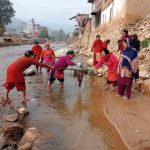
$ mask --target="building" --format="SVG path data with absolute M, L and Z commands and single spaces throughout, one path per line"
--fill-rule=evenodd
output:
M 87 0 L 89 1 L 87 2 L 92 4 L 92 13 L 91 11 L 92 19 L 92 30 L 94 30 L 100 27 L 101 26 L 114 23 L 118 24 L 119 23 L 123 23 L 127 25 L 129 24 L 133 24 L 146 15 L 146 13 L 150 12 L 150 0 Z
M 32 33 L 33 33 L 33 29 L 34 23 L 35 23 L 33 19 L 31 21 L 27 22 L 24 28 L 24 32 L 29 34 Z
M 41 28 L 39 24 L 34 24 L 33 27 L 33 36 L 34 38 L 38 38 L 40 33 Z
M 68 20 L 76 19 L 75 20 L 77 21 L 78 25 L 77 24 L 79 32 L 79 37 L 81 38 L 84 32 L 85 27 L 87 24 L 89 20 L 89 14 L 76 14 L 78 15 L 74 16 Z
M 30 34 L 33 38 L 37 38 L 39 36 L 40 30 L 40 25 L 35 23 L 34 19 L 30 20 L 32 21 L 27 22 L 25 27 L 24 30 L 25 33 Z

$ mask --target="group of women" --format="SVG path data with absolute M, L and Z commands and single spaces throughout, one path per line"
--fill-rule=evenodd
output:
M 107 74 L 107 88 L 105 89 L 109 89 L 111 84 L 114 88 L 110 91 L 114 91 L 116 86 L 117 86 L 117 90 L 118 96 L 123 96 L 123 99 L 129 99 L 131 95 L 131 91 L 133 80 L 136 80 L 138 77 L 138 51 L 140 50 L 135 48 L 133 43 L 132 40 L 128 34 L 128 31 L 124 29 L 122 38 L 119 40 L 118 47 L 120 50 L 121 56 L 119 59 L 112 53 L 106 48 L 103 48 L 102 51 L 102 56 L 99 60 L 94 66 L 93 69 L 96 69 L 104 65 L 105 65 L 108 67 Z
M 9 91 L 15 88 L 22 93 L 22 103 L 26 108 L 26 89 L 25 80 L 23 72 L 32 65 L 35 65 L 38 73 L 38 67 L 40 67 L 40 74 L 42 66 L 43 67 L 47 68 L 47 72 L 49 76 L 47 86 L 48 91 L 51 87 L 51 86 L 55 79 L 59 80 L 61 84 L 61 88 L 65 87 L 64 86 L 64 71 L 69 65 L 72 66 L 76 65 L 81 66 L 81 63 L 76 63 L 71 60 L 75 55 L 74 51 L 68 51 L 66 55 L 61 57 L 56 61 L 54 50 L 50 48 L 50 44 L 48 42 L 45 46 L 45 50 L 43 50 L 36 40 L 34 47 L 33 45 L 32 50 L 27 51 L 24 55 L 20 57 L 8 66 L 7 71 L 6 81 L 4 82 L 4 86 L 6 90 L 5 97 L 5 101 L 9 100 Z M 96 40 L 93 45 L 92 50 L 94 53 L 94 68 L 98 68 L 104 65 L 108 66 L 107 75 L 107 85 L 108 85 L 107 89 L 109 89 L 112 84 L 114 88 L 114 90 L 117 85 L 118 96 L 124 96 L 124 98 L 129 99 L 131 95 L 132 81 L 138 78 L 138 56 L 137 51 L 134 46 L 135 41 L 131 40 L 128 34 L 128 30 L 123 30 L 124 35 L 118 43 L 118 46 L 121 51 L 121 58 L 119 59 L 112 53 L 107 49 L 108 43 L 109 45 L 110 40 L 105 40 L 107 41 L 102 42 L 99 35 L 97 35 Z M 97 57 L 101 57 L 98 61 Z M 132 46 L 129 44 L 132 43 Z
M 21 91 L 22 95 L 22 103 L 25 108 L 27 106 L 26 103 L 27 102 L 26 97 L 26 87 L 25 80 L 23 72 L 32 65 L 35 65 L 38 73 L 38 67 L 42 67 L 47 68 L 47 72 L 49 77 L 47 87 L 48 91 L 55 79 L 58 79 L 59 80 L 61 84 L 61 88 L 65 87 L 64 86 L 64 71 L 69 65 L 72 66 L 76 65 L 80 66 L 82 64 L 80 63 L 76 63 L 71 60 L 75 55 L 74 51 L 70 50 L 71 51 L 68 51 L 66 55 L 61 57 L 56 61 L 55 60 L 55 55 L 54 51 L 50 48 L 50 44 L 47 43 L 45 46 L 45 50 L 42 50 L 40 45 L 39 45 L 37 41 L 36 41 L 34 46 L 33 46 L 32 50 L 27 51 L 25 54 L 17 59 L 8 66 L 7 71 L 6 80 L 3 85 L 4 86 L 6 90 L 5 95 L 5 99 L 6 101 L 10 101 L 9 94 L 12 89 L 16 88 L 18 90 L 16 91 Z M 41 68 L 40 71 L 41 73 Z

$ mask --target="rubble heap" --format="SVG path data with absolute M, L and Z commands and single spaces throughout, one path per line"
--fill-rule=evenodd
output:
M 41 140 L 41 136 L 37 129 L 34 127 L 26 128 L 25 121 L 26 116 L 30 113 L 24 108 L 20 108 L 13 114 L 8 115 L 4 116 L 2 122 L 3 122 L 2 129 L 3 134 L 0 135 L 0 149 L 4 149 L 5 150 L 9 149 L 16 150 L 14 149 L 23 150 L 29 150 L 34 149 L 39 150 L 39 148 L 37 147 Z

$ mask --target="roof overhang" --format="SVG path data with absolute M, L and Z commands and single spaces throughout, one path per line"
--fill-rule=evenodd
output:
M 87 18 L 89 17 L 89 14 L 82 14 L 78 13 L 77 15 L 72 17 L 73 18 L 68 19 L 70 20 L 74 19 L 79 16 L 83 16 Z
M 98 13 L 96 12 L 91 12 L 91 15 L 96 15 Z
M 92 3 L 96 0 L 88 0 L 88 3 Z

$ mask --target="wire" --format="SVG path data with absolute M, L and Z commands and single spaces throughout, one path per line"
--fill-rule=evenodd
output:
M 46 9 L 44 8 L 51 9 L 57 9 L 55 10 L 62 9 L 66 9 L 64 10 L 69 9 L 67 10 L 72 9 L 77 9 L 81 10 L 86 9 L 90 9 L 92 7 L 84 7 L 78 8 L 80 7 L 76 8 L 71 8 L 67 7 L 69 8 L 63 8 L 53 7 L 49 7 L 43 6 L 45 7 L 38 6 L 34 7 L 36 6 L 20 6 L 14 5 L 14 7 L 16 7 L 20 8 L 18 7 L 23 8 L 37 8 L 37 9 L 41 8 Z
M 51 16 L 53 14 L 67 13 L 68 13 L 69 16 L 71 12 L 72 13 L 76 13 L 77 15 L 78 11 L 53 11 L 49 10 L 51 11 L 43 11 L 45 12 L 42 11 L 41 13 L 33 11 L 29 13 L 31 14 L 39 14 L 40 15 L 42 13 L 47 13 L 46 16 L 49 12 Z M 81 11 L 83 12 L 79 12 L 82 13 L 89 13 L 89 11 Z M 26 15 L 26 12 L 22 12 L 20 13 L 25 13 Z M 29 12 L 29 10 L 27 11 Z M 19 11 L 19 10 L 18 9 L 18 11 Z

